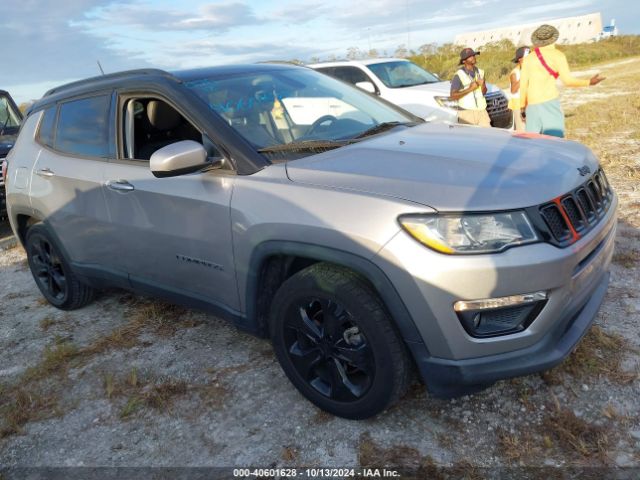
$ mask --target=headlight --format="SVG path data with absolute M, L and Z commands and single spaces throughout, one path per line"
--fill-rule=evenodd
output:
M 439 105 L 446 108 L 450 108 L 452 109 L 459 110 L 458 102 L 448 97 L 442 96 L 435 96 L 434 98 Z
M 404 215 L 398 218 L 401 226 L 412 236 L 425 245 L 441 253 L 455 254 L 499 252 L 513 246 L 535 242 L 539 240 L 525 213 L 521 211 L 505 212 L 504 213 L 451 215 L 447 214 Z

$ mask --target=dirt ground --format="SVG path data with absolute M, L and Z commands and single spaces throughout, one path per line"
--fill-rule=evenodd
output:
M 0 251 L 0 468 L 23 466 L 245 466 L 268 467 L 292 465 L 349 467 L 394 465 L 434 473 L 442 466 L 472 477 L 485 466 L 640 467 L 640 224 L 640 149 L 634 133 L 622 126 L 599 139 L 597 147 L 624 162 L 606 171 L 620 198 L 620 220 L 610 288 L 595 325 L 576 352 L 564 364 L 548 373 L 501 382 L 474 396 L 447 401 L 430 398 L 421 385 L 415 384 L 407 396 L 389 411 L 367 421 L 347 421 L 323 413 L 301 397 L 285 377 L 275 359 L 269 343 L 240 332 L 220 319 L 195 311 L 184 310 L 117 290 L 102 292 L 95 303 L 75 312 L 61 312 L 45 303 L 35 285 L 20 246 Z M 562 94 L 569 120 L 579 107 L 632 89 L 621 80 L 633 70 L 640 80 L 640 58 L 599 67 L 608 80 L 596 89 L 570 90 Z M 572 137 L 592 141 L 576 128 Z

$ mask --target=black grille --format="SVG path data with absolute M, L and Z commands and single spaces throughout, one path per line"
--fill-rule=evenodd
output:
M 505 95 L 500 92 L 493 92 L 486 95 L 485 98 L 487 105 L 487 111 L 491 117 L 492 116 L 508 111 L 508 100 Z
M 581 209 L 586 216 L 587 222 L 591 223 L 596 217 L 596 208 L 594 204 L 584 188 L 582 187 L 577 190 L 576 195 L 579 205 Z
M 590 195 L 594 201 L 597 210 L 602 210 L 602 204 L 603 198 L 601 194 L 600 188 L 593 181 L 589 181 L 587 185 L 587 190 Z
M 559 209 L 554 203 L 545 207 L 541 211 L 542 215 L 551 232 L 555 238 L 561 241 L 568 239 L 571 235 L 570 230 Z
M 576 202 L 573 197 L 569 196 L 564 198 L 561 202 L 570 221 L 576 231 L 580 231 L 584 229 L 586 225 L 578 206 Z
M 583 184 L 557 201 L 539 206 L 539 211 L 551 236 L 550 241 L 565 246 L 580 238 L 574 233 L 585 233 L 600 221 L 606 212 L 612 200 L 612 191 L 603 171 L 599 170 Z
M 531 304 L 523 306 L 511 307 L 493 310 L 482 313 L 482 320 L 488 322 L 499 324 L 507 324 L 509 325 L 517 322 L 524 314 L 528 313 L 531 308 Z

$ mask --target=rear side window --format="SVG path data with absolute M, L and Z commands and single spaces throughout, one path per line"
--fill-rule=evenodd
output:
M 49 108 L 45 110 L 40 125 L 38 136 L 40 143 L 49 147 L 53 148 L 54 134 L 54 128 L 56 113 L 56 106 Z
M 357 67 L 350 67 L 337 67 L 330 69 L 333 71 L 329 71 L 329 69 L 318 69 L 322 72 L 341 80 L 354 85 L 359 82 L 371 81 L 365 73 Z
M 83 156 L 109 158 L 111 149 L 110 140 L 110 111 L 111 95 L 100 96 L 71 101 L 61 104 L 59 108 L 59 114 L 54 148 L 62 152 Z

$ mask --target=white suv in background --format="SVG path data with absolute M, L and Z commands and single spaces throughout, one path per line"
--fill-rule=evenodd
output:
M 440 121 L 457 122 L 457 102 L 449 99 L 450 91 L 450 81 L 444 81 L 434 74 L 406 59 L 396 58 L 377 58 L 368 60 L 327 62 L 308 65 L 309 67 L 333 77 L 352 84 L 360 88 L 383 98 L 428 121 Z M 494 127 L 509 128 L 512 123 L 512 115 L 507 105 L 508 101 L 503 92 L 495 85 L 487 84 L 488 90 L 486 95 L 488 112 Z

